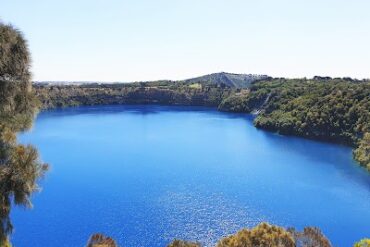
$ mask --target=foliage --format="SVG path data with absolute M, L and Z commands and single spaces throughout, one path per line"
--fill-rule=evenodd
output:
M 357 149 L 355 149 L 354 154 L 355 159 L 362 165 L 368 169 L 369 171 L 370 169 L 370 132 L 366 132 L 364 136 L 362 140 L 361 140 Z
M 216 245 L 216 247 L 254 247 L 258 246 L 265 247 L 330 247 L 332 246 L 329 240 L 321 233 L 320 229 L 313 227 L 306 227 L 301 233 L 292 228 L 285 229 L 281 227 L 268 224 L 269 223 L 262 223 L 251 229 L 243 229 L 235 234 L 221 239 Z M 198 247 L 200 244 L 176 240 L 168 247 Z
M 216 245 L 216 247 L 296 247 L 330 247 L 332 246 L 330 242 L 322 233 L 319 228 L 313 227 L 305 227 L 302 232 L 297 231 L 293 228 L 284 229 L 284 228 L 266 223 L 262 223 L 251 229 L 243 229 L 235 234 L 221 239 Z M 90 238 L 86 247 L 116 247 L 118 246 L 112 238 L 104 236 L 103 234 L 93 234 Z M 199 243 L 176 239 L 166 246 L 169 247 L 200 247 L 203 246 Z M 354 247 L 370 247 L 370 239 L 364 239 L 354 244 Z
M 353 146 L 357 146 L 366 133 L 370 131 L 370 81 L 353 81 L 341 79 L 309 80 L 294 80 L 279 79 L 255 84 L 253 91 L 265 90 L 268 89 L 272 95 L 261 114 L 255 120 L 255 126 L 288 135 L 296 135 L 308 138 L 334 142 Z M 354 157 L 363 165 L 367 165 L 365 161 L 369 159 L 368 151 L 369 147 L 369 141 L 361 141 L 362 145 L 355 153 Z
M 30 74 L 29 70 L 30 64 L 30 56 L 28 50 L 27 44 L 20 32 L 11 26 L 0 23 L 0 124 L 0 129 L 2 129 L 6 126 L 10 128 L 14 131 L 18 131 L 29 127 L 32 122 L 32 119 L 35 113 L 37 102 L 31 90 Z
M 362 239 L 362 240 L 354 244 L 354 247 L 370 247 L 370 239 L 368 238 L 364 239 Z
M 174 240 L 173 242 L 168 245 L 168 247 L 199 247 L 202 246 L 198 243 L 191 242 L 180 240 Z
M 306 227 L 301 233 L 292 228 L 284 229 L 284 228 L 266 223 L 262 223 L 251 229 L 243 229 L 235 234 L 221 239 L 216 245 L 216 247 L 254 247 L 258 246 L 263 247 L 330 247 L 332 246 L 329 240 L 321 233 L 320 229 L 313 227 Z M 112 238 L 104 236 L 103 234 L 93 234 L 90 238 L 86 247 L 116 247 L 118 246 Z M 175 239 L 166 247 L 200 247 L 203 246 L 199 243 Z M 370 242 L 370 239 L 365 239 L 355 244 L 355 247 L 367 247 Z
M 249 90 L 244 90 L 239 92 L 238 92 L 229 96 L 229 97 L 223 99 L 218 108 L 221 111 L 238 112 L 242 113 L 243 112 L 251 112 L 253 109 L 253 104 L 251 103 L 251 99 L 249 96 Z
M 350 145 L 355 145 L 370 128 L 370 82 L 358 82 L 346 81 L 342 79 L 333 79 L 324 81 L 310 80 L 303 79 L 299 80 L 276 79 L 269 81 L 253 84 L 252 94 L 261 90 L 269 92 L 271 96 L 260 115 L 256 118 L 255 125 L 259 127 L 284 134 L 303 136 L 303 137 L 335 142 Z
M 253 247 L 258 246 L 281 247 L 294 247 L 295 245 L 294 240 L 291 234 L 282 228 L 277 226 L 270 225 L 266 223 L 262 223 L 252 229 L 244 229 L 235 234 L 225 238 L 219 241 L 216 247 Z
M 31 146 L 26 146 L 17 144 L 16 139 L 16 132 L 27 129 L 31 126 L 34 115 L 37 110 L 37 101 L 32 90 L 30 79 L 29 65 L 30 59 L 26 42 L 20 32 L 11 26 L 0 23 L 0 246 L 7 246 L 9 243 L 7 239 L 13 228 L 10 219 L 10 214 L 12 203 L 27 207 L 31 207 L 30 197 L 33 192 L 38 190 L 37 181 L 43 175 L 47 168 L 47 165 L 41 163 L 38 158 L 37 150 Z
M 292 235 L 295 241 L 295 246 L 298 247 L 330 247 L 332 246 L 330 242 L 322 233 L 319 228 L 313 227 L 305 227 L 303 231 L 304 232 L 298 232 L 294 229 L 292 228 L 287 230 L 292 234 Z
M 216 85 L 203 85 L 194 87 L 194 84 L 190 84 L 181 82 L 161 81 L 155 82 L 122 84 L 97 84 L 75 85 L 45 85 L 39 84 L 34 86 L 36 91 L 37 96 L 43 104 L 43 108 L 65 107 L 65 106 L 88 105 L 127 104 L 154 104 L 173 105 L 196 106 L 210 106 L 217 107 L 225 96 L 229 95 L 233 89 L 227 88 L 222 88 Z
M 209 75 L 205 81 L 193 79 L 186 81 L 161 81 L 120 84 L 98 84 L 72 85 L 47 85 L 39 84 L 35 85 L 37 96 L 42 102 L 44 108 L 48 108 L 81 105 L 120 104 L 153 104 L 176 105 L 206 106 L 217 107 L 222 111 L 253 113 L 258 114 L 255 123 L 256 127 L 288 135 L 294 135 L 307 138 L 344 144 L 357 147 L 361 140 L 370 129 L 370 81 L 357 81 L 346 78 L 338 78 L 316 77 L 312 79 L 286 79 L 282 78 L 254 81 L 248 89 L 230 87 L 218 82 L 220 74 L 214 74 L 218 76 L 215 82 L 211 81 L 213 77 Z M 354 156 L 365 168 L 369 163 L 369 142 L 364 139 L 361 143 L 361 147 L 354 152 Z
M 224 99 L 218 108 L 225 111 L 250 112 L 260 113 L 254 122 L 257 127 L 283 134 L 301 136 L 307 138 L 333 142 L 344 144 L 356 147 L 360 142 L 360 148 L 354 152 L 354 157 L 361 164 L 366 167 L 369 163 L 369 152 L 370 146 L 366 133 L 370 132 L 370 82 L 365 80 L 361 81 L 357 81 L 346 78 L 336 78 L 316 77 L 313 79 L 286 79 L 282 78 L 265 80 L 253 83 L 248 94 L 241 94 L 235 93 Z
M 5 240 L 5 241 L 1 243 L 0 241 L 0 247 L 12 247 L 11 243 L 7 240 Z
M 189 86 L 190 88 L 201 89 L 202 85 L 199 83 L 193 83 L 195 84 L 190 84 Z
M 93 234 L 90 238 L 87 244 L 87 247 L 118 247 L 118 246 L 115 241 L 111 238 L 103 235 L 104 234 Z
M 30 68 L 30 56 L 28 50 L 27 44 L 20 31 L 19 31 L 10 25 L 7 25 L 0 23 L 0 80 L 11 81 L 29 81 L 30 77 L 29 66 Z

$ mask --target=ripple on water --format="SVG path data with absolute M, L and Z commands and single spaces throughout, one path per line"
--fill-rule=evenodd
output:
M 168 243 L 175 238 L 197 241 L 207 246 L 212 246 L 222 237 L 234 233 L 244 227 L 249 227 L 254 226 L 262 221 L 268 221 L 269 219 L 257 210 L 248 206 L 241 205 L 232 199 L 227 197 L 221 193 L 203 191 L 189 188 L 175 191 L 171 190 L 166 191 L 157 201 L 157 205 L 159 209 L 159 214 L 162 218 L 162 229 L 164 238 Z

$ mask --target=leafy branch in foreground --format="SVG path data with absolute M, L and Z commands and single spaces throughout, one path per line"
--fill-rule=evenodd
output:
M 10 218 L 10 213 L 12 204 L 23 206 L 28 208 L 32 206 L 30 199 L 32 193 L 39 189 L 37 182 L 44 174 L 49 166 L 39 161 L 37 150 L 33 147 L 18 144 L 16 138 L 16 133 L 25 130 L 31 126 L 36 113 L 38 104 L 31 87 L 29 67 L 30 59 L 27 44 L 21 33 L 12 26 L 0 23 L 0 246 L 10 246 L 8 239 L 9 234 L 11 234 L 13 227 Z

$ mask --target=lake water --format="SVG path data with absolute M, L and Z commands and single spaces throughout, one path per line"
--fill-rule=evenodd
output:
M 165 246 L 174 238 L 196 240 L 209 246 L 222 236 L 233 233 L 242 228 L 253 226 L 262 221 L 266 221 L 283 226 L 293 226 L 299 229 L 307 225 L 320 227 L 336 246 L 350 246 L 355 241 L 370 235 L 370 175 L 352 160 L 350 148 L 292 137 L 280 136 L 254 128 L 252 116 L 246 115 L 221 113 L 209 108 L 149 106 L 101 106 L 72 108 L 42 112 L 38 117 L 32 130 L 19 136 L 22 143 L 32 143 L 39 149 L 42 159 L 52 165 L 42 184 L 43 190 L 33 197 L 34 210 L 16 208 L 12 213 L 15 229 L 12 239 L 16 247 L 73 247 L 84 246 L 91 234 L 98 232 L 104 233 L 116 239 L 120 245 L 128 247 L 144 246 L 148 247 Z

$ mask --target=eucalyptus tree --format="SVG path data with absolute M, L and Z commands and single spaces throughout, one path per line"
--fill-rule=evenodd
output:
M 16 138 L 16 133 L 30 127 L 37 109 L 37 101 L 32 91 L 30 67 L 30 55 L 28 49 L 27 43 L 21 32 L 10 25 L 0 23 L 0 246 L 4 246 L 8 242 L 8 238 L 13 228 L 10 218 L 10 212 L 13 204 L 28 207 L 32 206 L 30 199 L 31 194 L 38 190 L 37 181 L 44 174 L 47 169 L 47 165 L 40 162 L 37 151 L 34 147 L 18 144 Z
M 87 247 L 118 247 L 117 243 L 113 239 L 102 234 L 98 233 L 99 234 L 93 234 L 90 238 L 87 244 Z
M 283 228 L 265 223 L 262 223 L 257 226 L 251 229 L 243 229 L 235 234 L 222 239 L 217 243 L 216 247 L 250 247 L 259 246 L 282 247 L 295 247 L 295 241 L 292 235 Z

